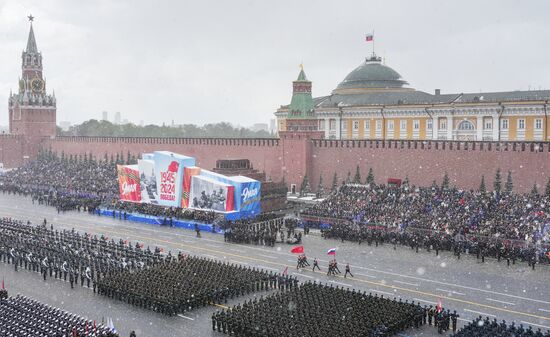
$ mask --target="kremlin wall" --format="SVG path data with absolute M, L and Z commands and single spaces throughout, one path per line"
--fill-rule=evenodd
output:
M 430 185 L 435 179 L 439 184 L 446 171 L 452 183 L 466 189 L 479 187 L 481 175 L 485 176 L 487 187 L 491 189 L 496 169 L 500 167 L 504 180 L 508 171 L 512 172 L 515 191 L 528 192 L 536 182 L 542 190 L 550 175 L 550 143 L 520 142 L 502 142 L 386 140 L 335 140 L 313 139 L 307 135 L 296 133 L 283 133 L 279 139 L 196 139 L 174 138 L 112 138 L 90 137 L 59 137 L 44 140 L 41 145 L 59 153 L 72 154 L 92 153 L 100 158 L 106 153 L 140 153 L 163 149 L 196 157 L 198 166 L 215 168 L 217 159 L 245 158 L 250 160 L 254 168 L 276 181 L 284 179 L 289 189 L 293 183 L 299 188 L 304 174 L 308 173 L 312 189 L 317 188 L 319 178 L 322 174 L 325 188 L 329 188 L 336 171 L 339 181 L 346 178 L 349 171 L 353 176 L 358 164 L 363 180 L 371 167 L 378 183 L 384 183 L 389 178 L 404 178 L 408 176 L 412 185 Z M 11 151 L 11 155 L 18 155 L 17 151 Z
M 374 55 L 349 75 L 330 96 L 311 98 L 311 84 L 302 69 L 297 80 L 293 82 L 293 96 L 290 105 L 281 107 L 276 113 L 279 131 L 277 139 L 185 138 L 56 137 L 55 133 L 56 117 L 56 96 L 47 94 L 45 81 L 42 76 L 42 56 L 38 49 L 31 24 L 27 47 L 23 54 L 22 74 L 18 92 L 11 94 L 8 103 L 10 134 L 0 135 L 0 162 L 6 168 L 17 167 L 36 156 L 40 148 L 71 154 L 91 153 L 98 157 L 112 154 L 129 152 L 136 154 L 162 150 L 185 154 L 196 158 L 198 167 L 215 168 L 217 160 L 230 159 L 248 159 L 255 170 L 265 173 L 267 179 L 276 182 L 284 181 L 291 191 L 294 184 L 297 191 L 307 173 L 312 189 L 317 190 L 319 176 L 323 177 L 325 189 L 329 189 L 335 172 L 340 183 L 351 171 L 352 177 L 358 164 L 363 180 L 372 167 L 377 183 L 384 183 L 390 178 L 408 179 L 414 185 L 429 185 L 435 180 L 440 183 L 446 172 L 452 183 L 463 189 L 478 188 L 482 174 L 490 190 L 496 169 L 500 167 L 504 180 L 508 171 L 512 172 L 515 190 L 523 192 L 530 190 L 535 182 L 540 189 L 545 185 L 550 175 L 550 145 L 546 128 L 549 123 L 546 112 L 550 91 L 491 94 L 470 99 L 467 95 L 433 95 L 403 88 L 406 83 L 396 72 L 381 64 Z M 397 139 L 399 133 L 393 131 L 399 124 L 409 131 L 406 139 Z M 420 112 L 432 116 L 431 122 L 417 123 Z M 369 134 L 363 131 L 372 124 L 372 139 L 365 139 Z M 512 134 L 516 137 L 521 134 L 524 140 L 512 139 Z M 458 111 L 463 114 L 474 117 L 458 117 Z M 354 132 L 356 124 L 362 136 Z M 398 99 L 393 107 L 389 107 L 394 99 Z M 347 104 L 336 104 L 341 99 Z M 372 117 L 372 123 L 365 120 Z

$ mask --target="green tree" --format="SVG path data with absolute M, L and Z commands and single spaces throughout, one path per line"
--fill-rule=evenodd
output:
M 235 127 L 226 122 L 207 124 L 200 126 L 189 124 L 175 126 L 167 125 L 151 125 L 140 126 L 130 123 L 120 125 L 116 125 L 108 121 L 100 121 L 92 119 L 79 124 L 72 126 L 67 132 L 57 128 L 57 134 L 63 136 L 98 136 L 121 137 L 186 137 L 190 138 L 197 137 L 228 138 L 270 138 L 274 136 L 268 132 L 263 130 L 257 131 L 240 127 Z
M 307 194 L 311 192 L 311 189 L 309 181 L 307 174 L 305 174 L 301 185 L 300 195 L 302 196 Z
M 507 180 L 505 186 L 505 192 L 508 194 L 512 194 L 513 190 L 513 184 L 512 175 L 511 171 L 508 171 Z
M 496 172 L 493 185 L 494 191 L 498 194 L 502 193 L 501 192 L 502 186 L 502 180 L 500 168 L 498 168 Z
M 484 193 L 486 193 L 486 187 L 484 177 L 484 175 L 482 175 L 481 182 L 479 188 L 479 192 Z
M 352 182 L 351 177 L 351 173 L 352 172 L 348 171 L 347 177 L 344 183 L 342 184 L 348 184 Z
M 368 174 L 366 179 L 366 183 L 367 185 L 371 185 L 374 184 L 374 176 L 373 169 L 371 168 L 369 168 Z
M 410 185 L 410 184 L 408 176 L 408 174 L 403 181 L 402 186 L 403 189 L 409 189 Z
M 539 194 L 536 182 L 535 182 L 532 188 L 531 193 L 534 196 L 538 196 Z
M 449 178 L 447 172 L 445 172 L 442 183 L 441 188 L 444 190 L 448 190 L 449 188 Z
M 338 187 L 337 181 L 338 181 L 337 177 L 337 173 L 335 172 L 333 176 L 333 179 L 331 188 L 331 192 L 333 193 L 337 191 Z
M 324 195 L 324 191 L 323 180 L 322 173 L 319 178 L 319 182 L 316 195 L 318 199 Z
M 361 178 L 359 166 L 358 164 L 356 167 L 355 177 L 354 175 L 353 183 L 357 184 L 361 184 Z
M 434 181 L 433 179 L 431 187 L 433 189 L 438 189 L 438 186 L 435 179 Z

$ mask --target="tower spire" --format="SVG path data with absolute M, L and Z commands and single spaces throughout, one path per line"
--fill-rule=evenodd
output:
M 288 118 L 308 118 L 312 115 L 314 110 L 314 106 L 312 96 L 312 82 L 308 80 L 304 71 L 303 62 L 300 66 L 300 72 L 298 76 L 297 80 L 293 81 L 293 93 L 290 105 L 289 106 L 290 113 Z
M 38 53 L 38 51 L 34 34 L 32 22 L 33 22 L 34 18 L 31 14 L 28 17 L 30 24 L 30 30 L 27 43 L 26 52 L 29 53 Z
M 296 81 L 305 82 L 309 81 L 308 80 L 305 74 L 304 70 L 303 61 L 299 66 L 301 70 Z

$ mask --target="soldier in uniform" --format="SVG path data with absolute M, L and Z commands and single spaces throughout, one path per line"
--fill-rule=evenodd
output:
M 347 263 L 345 269 L 345 273 L 344 277 L 347 278 L 348 273 L 352 278 L 353 276 L 353 274 L 351 272 L 349 263 Z
M 320 269 L 317 258 L 314 258 L 313 265 L 313 270 L 315 273 L 315 268 L 317 268 L 320 272 Z

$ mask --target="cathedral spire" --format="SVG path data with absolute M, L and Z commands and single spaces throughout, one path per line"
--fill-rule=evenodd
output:
M 27 53 L 38 53 L 38 51 L 34 34 L 32 22 L 33 22 L 34 18 L 32 15 L 29 15 L 28 18 L 30 22 L 30 29 L 26 50 Z

